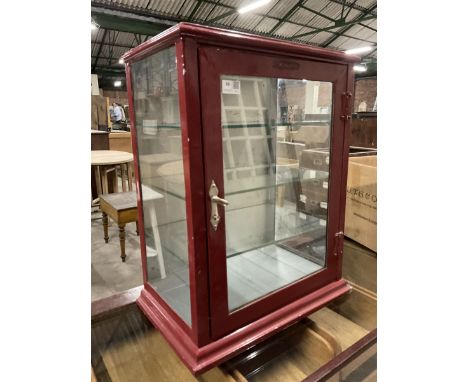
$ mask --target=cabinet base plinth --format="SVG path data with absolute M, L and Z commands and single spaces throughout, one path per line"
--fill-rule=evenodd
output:
M 233 332 L 206 345 L 199 347 L 195 344 L 188 334 L 171 319 L 171 315 L 156 300 L 144 287 L 138 300 L 137 304 L 154 326 L 158 328 L 188 368 L 196 375 L 202 373 L 228 359 L 251 347 L 324 306 L 333 300 L 350 291 L 351 287 L 342 279 L 325 286 L 251 323 L 244 326 Z

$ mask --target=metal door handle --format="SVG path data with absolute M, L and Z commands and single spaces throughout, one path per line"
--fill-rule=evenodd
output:
M 210 221 L 214 230 L 216 231 L 220 220 L 220 216 L 218 212 L 218 204 L 225 206 L 229 205 L 228 201 L 217 196 L 219 191 L 213 179 L 210 187 L 209 194 L 211 201 L 211 216 Z

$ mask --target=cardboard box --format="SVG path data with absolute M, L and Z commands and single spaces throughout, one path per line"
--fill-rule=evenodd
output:
M 370 156 L 350 157 L 349 159 L 347 189 L 345 220 L 345 235 L 363 245 L 373 251 L 377 252 L 377 155 Z
M 326 149 L 308 149 L 302 151 L 300 159 L 300 167 L 306 169 L 312 169 L 312 170 L 328 172 L 329 170 L 329 151 Z

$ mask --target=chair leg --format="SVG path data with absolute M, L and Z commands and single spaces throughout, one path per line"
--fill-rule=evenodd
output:
M 103 212 L 102 215 L 103 221 L 104 237 L 105 243 L 108 243 L 109 239 L 108 232 L 108 218 L 107 214 Z
M 122 262 L 125 262 L 126 257 L 125 250 L 125 224 L 119 224 L 119 235 L 121 252 L 121 256 Z
M 139 228 L 138 221 L 135 222 L 136 226 L 136 233 L 139 237 Z

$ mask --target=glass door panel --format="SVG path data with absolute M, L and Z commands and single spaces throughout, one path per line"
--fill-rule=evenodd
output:
M 228 303 L 229 311 L 233 311 L 278 289 L 312 274 L 326 267 L 326 242 L 329 165 L 333 86 L 331 82 L 248 76 L 220 75 L 221 117 L 223 151 L 224 198 L 230 202 L 225 208 Z
M 143 210 L 144 228 L 143 232 L 146 245 L 147 267 L 147 280 L 158 294 L 187 324 L 191 326 L 186 206 L 185 184 L 183 167 L 180 118 L 179 111 L 179 94 L 176 64 L 175 47 L 170 47 L 131 65 L 134 104 Z

